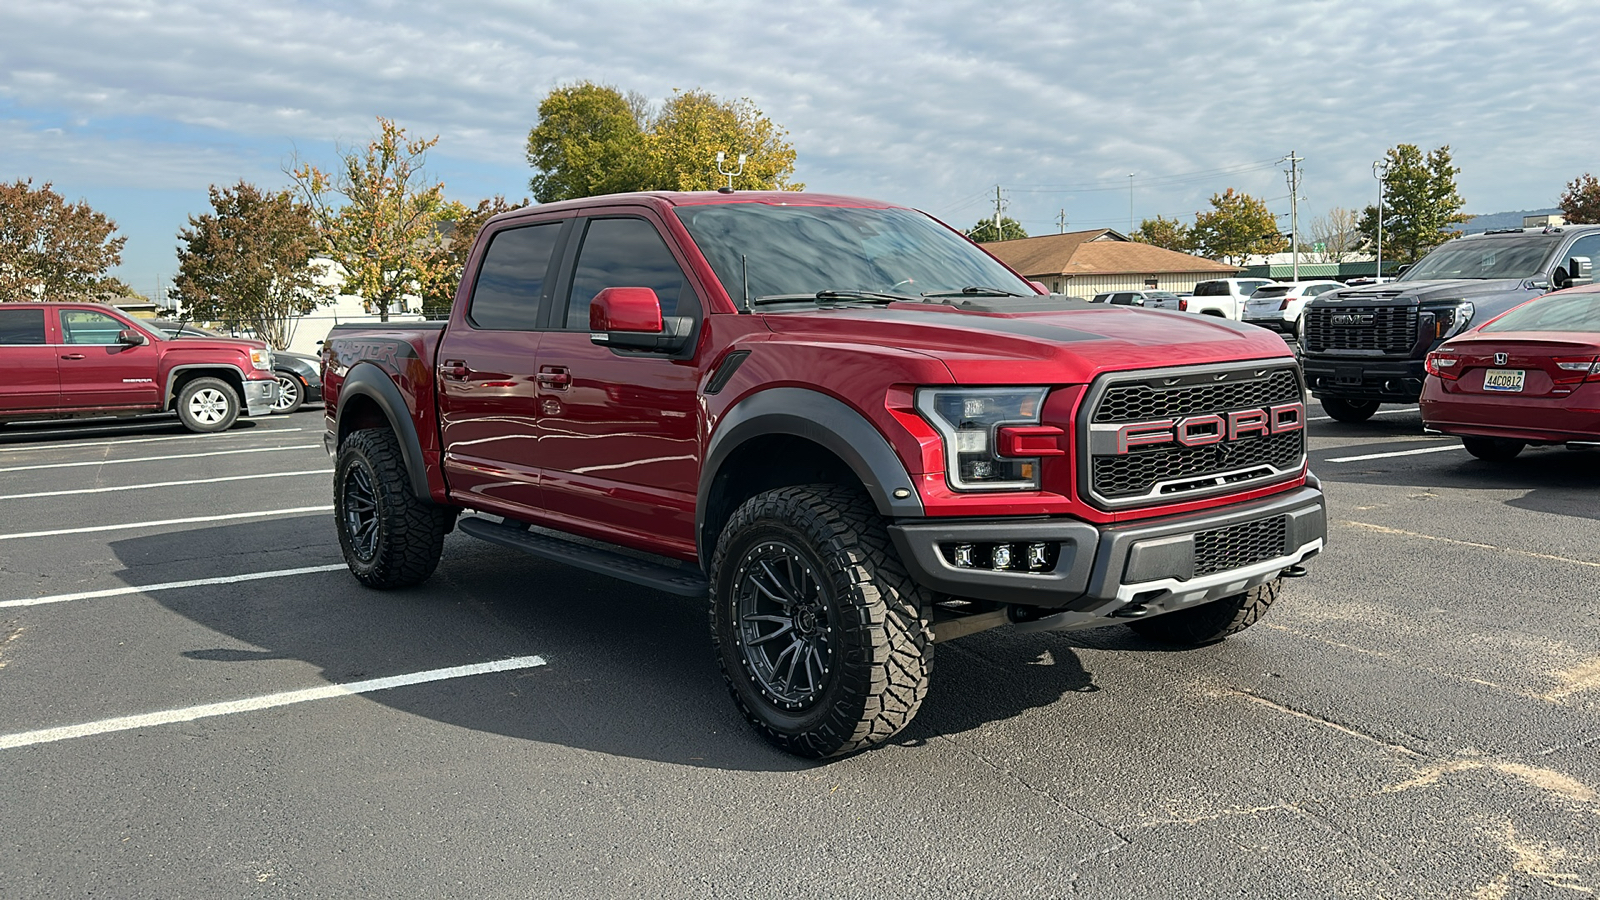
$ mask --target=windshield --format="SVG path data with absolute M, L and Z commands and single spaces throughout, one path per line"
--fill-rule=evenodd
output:
M 878 209 L 734 203 L 678 207 L 675 211 L 735 302 L 744 296 L 747 276 L 749 298 L 813 295 L 823 291 L 872 291 L 916 296 L 979 287 L 1035 297 L 1033 288 L 992 258 L 922 213 L 904 209 Z
M 1585 292 L 1566 295 L 1554 295 L 1532 301 L 1483 326 L 1480 332 L 1505 332 L 1512 331 L 1600 333 L 1600 293 Z
M 1403 281 L 1462 279 L 1522 279 L 1538 274 L 1552 247 L 1551 239 L 1531 236 L 1525 239 L 1514 238 L 1449 242 L 1435 249 L 1396 280 Z

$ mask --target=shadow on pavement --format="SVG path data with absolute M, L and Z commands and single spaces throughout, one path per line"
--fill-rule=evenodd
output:
M 368 590 L 342 571 L 155 593 L 152 598 L 182 616 L 248 647 L 198 647 L 183 656 L 217 666 L 217 681 L 228 678 L 227 667 L 296 659 L 315 666 L 333 684 L 535 654 L 548 661 L 544 667 L 366 694 L 365 698 L 411 714 L 465 728 L 628 757 L 730 770 L 797 771 L 815 765 L 773 750 L 749 728 L 730 699 L 710 649 L 704 601 L 677 598 L 514 553 L 456 534 L 448 539 L 444 561 L 431 580 L 415 589 L 390 592 Z M 939 647 L 931 694 L 906 736 L 914 741 L 965 731 L 1052 704 L 1068 693 L 1096 690 L 1067 644 L 1049 636 L 979 636 Z M 129 582 L 142 584 L 337 562 L 337 546 L 329 516 L 308 516 L 125 539 L 111 544 Z M 196 565 L 223 552 L 248 556 L 196 570 Z M 181 566 L 161 562 L 180 557 L 194 562 Z

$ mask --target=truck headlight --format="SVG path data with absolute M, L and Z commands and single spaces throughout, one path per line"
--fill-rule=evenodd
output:
M 916 391 L 916 406 L 919 412 L 940 434 L 945 454 L 948 485 L 956 491 L 1035 490 L 1039 488 L 1040 462 L 1038 458 L 1009 458 L 998 455 L 997 432 L 1001 425 L 1038 425 L 1047 388 L 968 388 L 928 387 Z
M 1453 306 L 1434 310 L 1436 339 L 1447 339 L 1458 335 L 1469 326 L 1475 313 L 1475 306 L 1471 301 L 1462 300 Z
M 253 367 L 259 370 L 267 371 L 272 369 L 273 363 L 272 351 L 268 348 L 252 348 L 250 352 L 250 357 Z

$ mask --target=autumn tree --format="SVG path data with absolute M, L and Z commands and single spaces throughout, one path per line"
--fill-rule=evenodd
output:
M 1467 221 L 1470 217 L 1459 212 L 1464 203 L 1457 190 L 1455 176 L 1462 170 L 1452 164 L 1449 146 L 1445 145 L 1424 155 L 1416 145 L 1400 144 L 1386 152 L 1387 171 L 1383 181 L 1383 256 L 1399 263 L 1414 262 L 1433 248 L 1456 235 L 1450 226 Z M 1364 243 L 1375 245 L 1377 235 L 1378 207 L 1368 205 L 1363 213 L 1358 229 Z
M 965 232 L 970 239 L 979 243 L 1020 239 L 1029 236 L 1018 220 L 1008 217 L 1001 217 L 998 229 L 992 219 L 983 219 Z
M 438 249 L 451 270 L 447 276 L 434 282 L 432 292 L 423 295 L 422 312 L 426 318 L 446 318 L 454 300 L 454 296 L 473 244 L 484 225 L 494 216 L 530 205 L 527 197 L 516 203 L 508 203 L 503 196 L 497 195 L 491 199 L 482 200 L 474 208 L 453 201 L 449 213 L 451 225 L 447 239 Z
M 186 316 L 203 320 L 217 320 L 249 326 L 260 339 L 280 350 L 288 347 L 297 318 L 332 300 L 332 293 L 320 283 L 324 266 L 312 262 L 322 243 L 310 209 L 286 191 L 266 192 L 242 180 L 231 188 L 209 187 L 212 212 L 188 217 L 189 227 L 179 231 L 178 271 L 168 295 L 181 303 Z
M 1241 266 L 1249 255 L 1268 255 L 1288 248 L 1288 242 L 1278 231 L 1275 218 L 1263 201 L 1230 188 L 1221 194 L 1216 194 L 1210 199 L 1212 210 L 1197 213 L 1191 236 L 1193 247 L 1206 257 Z
M 129 293 L 128 287 L 106 273 L 118 263 L 127 238 L 115 235 L 116 223 L 84 202 L 69 203 L 47 183 L 34 189 L 31 178 L 8 184 L 0 183 L 0 301 L 99 299 Z
M 1325 215 L 1313 219 L 1308 230 L 1312 243 L 1310 254 L 1313 260 L 1324 263 L 1341 263 L 1359 246 L 1358 223 L 1356 215 L 1352 210 L 1341 207 L 1334 207 Z
M 747 99 L 726 102 L 703 90 L 676 91 L 655 115 L 642 96 L 587 82 L 554 90 L 540 103 L 538 123 L 530 130 L 526 155 L 538 173 L 529 182 L 536 199 L 545 202 L 615 192 L 642 190 L 708 190 L 727 185 L 727 178 L 718 172 L 717 153 L 725 154 L 725 167 L 737 171 L 734 188 L 801 190 L 803 185 L 792 181 L 795 152 L 784 131 Z M 746 156 L 742 167 L 736 161 L 741 154 Z
M 1140 226 L 1128 236 L 1134 241 L 1175 251 L 1186 252 L 1192 248 L 1192 237 L 1190 228 L 1176 219 L 1169 220 L 1159 215 L 1152 219 L 1141 220 Z
M 1559 205 L 1567 222 L 1574 224 L 1589 224 L 1600 223 L 1600 180 L 1588 172 L 1568 184 L 1559 201 Z
M 364 147 L 340 150 L 340 164 L 332 173 L 298 159 L 290 173 L 302 197 L 310 207 L 322 234 L 324 251 L 343 270 L 343 292 L 363 297 L 384 322 L 392 311 L 404 310 L 406 298 L 436 295 L 454 274 L 444 249 L 446 224 L 461 208 L 443 200 L 444 183 L 430 181 L 424 171 L 427 151 L 438 143 L 438 138 L 413 138 L 391 120 L 379 117 L 380 133 Z

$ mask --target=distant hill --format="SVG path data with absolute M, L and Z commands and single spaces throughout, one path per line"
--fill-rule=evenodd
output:
M 1558 214 L 1562 211 L 1558 208 L 1553 208 L 1503 212 L 1475 216 L 1460 226 L 1458 230 L 1468 234 L 1480 233 L 1488 230 L 1506 228 L 1522 228 L 1523 216 Z

